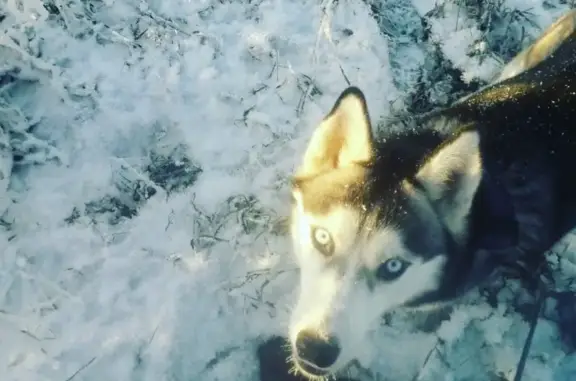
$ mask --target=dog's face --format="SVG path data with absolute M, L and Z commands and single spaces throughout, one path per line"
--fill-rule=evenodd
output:
M 295 369 L 309 378 L 322 378 L 339 371 L 365 347 L 366 337 L 377 326 L 382 315 L 401 307 L 420 307 L 436 303 L 440 300 L 454 246 L 465 240 L 467 226 L 466 221 L 481 175 L 478 134 L 473 131 L 463 132 L 413 165 L 395 156 L 396 152 L 377 152 L 363 95 L 358 89 L 350 88 L 341 95 L 333 109 L 316 130 L 305 153 L 303 162 L 294 179 L 291 224 L 293 247 L 301 275 L 299 298 L 292 315 L 289 333 Z

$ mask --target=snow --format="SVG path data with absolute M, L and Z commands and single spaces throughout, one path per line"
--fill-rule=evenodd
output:
M 441 16 L 429 16 L 431 39 L 448 59 L 440 67 L 433 63 L 436 52 L 423 38 L 423 27 L 416 22 L 442 3 L 434 0 L 346 1 L 263 0 L 257 1 L 176 0 L 119 0 L 25 1 L 7 0 L 0 9 L 0 210 L 3 214 L 0 234 L 0 381 L 80 380 L 258 380 L 256 346 L 269 335 L 284 335 L 298 280 L 287 237 L 279 227 L 287 214 L 288 179 L 313 129 L 348 81 L 364 89 L 374 121 L 410 108 L 408 93 L 423 83 L 431 103 L 448 102 L 447 94 L 456 91 L 441 70 L 448 64 L 461 70 L 463 83 L 489 80 L 508 57 L 483 60 L 466 55 L 484 38 L 477 21 L 450 2 Z M 529 326 L 509 304 L 519 289 L 508 286 L 497 296 L 502 305 L 494 309 L 474 291 L 433 333 L 415 329 L 410 316 L 396 314 L 358 354 L 364 366 L 382 379 L 455 380 L 487 380 L 487 374 L 513 375 Z M 539 321 L 523 380 L 567 381 L 576 368 L 576 357 L 563 351 L 555 323 L 543 316 Z M 506 0 L 506 9 L 531 9 L 536 24 L 543 29 L 568 7 L 556 2 Z M 556 258 L 564 288 L 572 287 L 576 261 Z M 515 48 L 516 52 L 539 33 L 535 26 L 526 26 L 529 37 Z

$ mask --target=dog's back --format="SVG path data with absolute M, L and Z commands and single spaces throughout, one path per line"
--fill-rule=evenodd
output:
M 484 141 L 488 144 L 486 151 L 516 159 L 525 155 L 530 158 L 537 153 L 545 154 L 556 165 L 561 167 L 576 156 L 576 128 L 574 121 L 576 113 L 576 40 L 571 40 L 561 47 L 555 54 L 534 67 L 516 76 L 490 86 L 445 110 L 441 115 L 458 119 L 460 124 L 472 123 L 481 132 Z
M 494 83 L 513 77 L 538 65 L 545 60 L 552 57 L 559 49 L 569 53 L 573 47 L 570 47 L 575 37 L 576 25 L 576 10 L 571 10 L 563 15 L 546 29 L 535 41 L 516 56 L 509 62 L 505 66 L 495 79 Z
M 546 250 L 573 226 L 574 205 L 576 201 L 576 177 L 573 170 L 576 163 L 576 39 L 572 32 L 554 52 L 544 59 L 537 55 L 538 60 L 526 71 L 488 87 L 441 112 L 442 117 L 459 121 L 452 126 L 470 126 L 480 131 L 483 160 L 486 169 L 495 168 L 496 176 L 506 176 L 506 171 L 516 171 L 518 184 L 522 192 L 526 193 L 526 189 L 541 186 L 540 190 L 532 189 L 532 194 L 526 199 L 528 204 L 541 203 L 541 209 L 548 208 L 552 210 L 539 212 L 543 225 L 539 229 L 550 228 L 550 235 L 532 249 L 537 250 Z M 571 12 L 568 21 L 573 23 L 575 12 Z M 533 44 L 531 52 L 539 45 Z M 516 170 L 523 165 L 524 169 Z

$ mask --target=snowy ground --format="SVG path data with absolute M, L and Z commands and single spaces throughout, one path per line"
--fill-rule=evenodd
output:
M 407 111 L 420 112 L 444 104 L 490 80 L 502 65 L 570 6 L 561 0 L 442 1 L 428 0 L 315 1 L 293 0 L 1 0 L 0 13 L 0 207 L 4 213 L 0 231 L 0 381 L 105 380 L 227 380 L 248 381 L 257 380 L 256 345 L 271 334 L 284 334 L 297 279 L 282 222 L 287 213 L 287 180 L 313 128 L 349 81 L 365 91 L 374 120 Z M 473 294 L 435 332 L 425 333 L 404 316 L 393 316 L 374 338 L 374 356 L 366 365 L 377 380 L 487 380 L 513 376 L 529 325 L 518 311 L 533 301 L 510 283 L 495 297 L 502 302 L 493 309 L 483 297 Z M 550 299 L 538 325 L 523 381 L 569 380 L 576 371 L 576 355 L 565 353 L 555 321 L 554 301 Z M 558 276 L 566 290 L 570 262 Z

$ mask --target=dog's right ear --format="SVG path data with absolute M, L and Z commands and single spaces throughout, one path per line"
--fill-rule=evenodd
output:
M 364 95 L 357 87 L 349 87 L 339 97 L 331 111 L 315 130 L 304 155 L 303 161 L 296 173 L 296 177 L 308 177 L 324 172 L 352 165 L 356 163 L 366 163 L 372 161 L 374 154 L 374 143 L 370 120 Z

